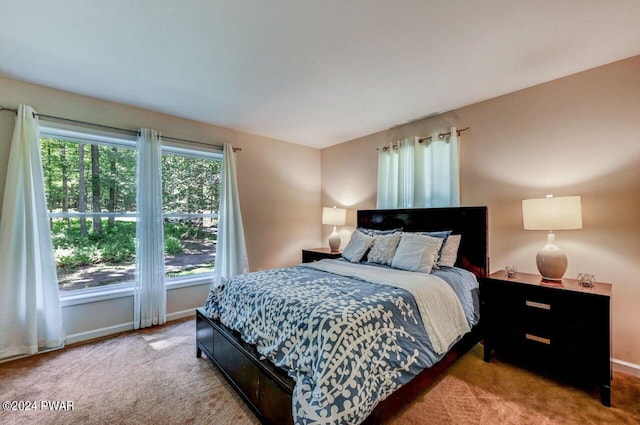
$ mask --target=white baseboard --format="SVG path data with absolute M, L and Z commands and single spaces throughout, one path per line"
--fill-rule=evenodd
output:
M 180 319 L 192 316 L 195 316 L 196 308 L 192 308 L 185 310 L 171 313 L 167 314 L 167 321 L 177 320 Z
M 611 360 L 613 365 L 613 370 L 622 372 L 629 375 L 640 377 L 640 365 L 612 358 Z
M 89 340 L 123 332 L 133 330 L 134 328 L 133 322 L 129 322 L 120 324 L 73 334 L 66 337 L 65 344 L 71 344 Z M 193 316 L 195 316 L 195 308 L 185 310 L 167 314 L 167 322 Z
M 120 324 L 101 328 L 74 334 L 67 336 L 65 343 L 70 344 L 85 341 L 135 329 L 132 322 L 128 322 Z M 611 359 L 613 370 L 618 371 L 633 376 L 640 377 L 640 365 L 613 358 Z M 184 318 L 190 317 L 195 315 L 195 308 L 185 310 L 167 314 L 167 322 Z M 11 360 L 16 359 L 11 357 Z
M 65 344 L 71 344 L 79 342 L 85 341 L 110 335 L 134 329 L 133 322 L 129 322 L 120 324 L 91 330 L 74 334 L 68 335 L 65 341 Z

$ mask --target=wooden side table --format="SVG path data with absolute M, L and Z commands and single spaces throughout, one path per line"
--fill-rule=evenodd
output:
M 311 249 L 306 249 L 302 250 L 302 262 L 307 263 L 324 259 L 334 259 L 342 257 L 342 250 L 337 251 L 333 251 L 329 248 L 313 248 Z
M 602 405 L 610 406 L 611 365 L 610 360 L 610 300 L 613 285 L 596 281 L 593 288 L 583 287 L 574 279 L 564 279 L 560 282 L 545 281 L 538 275 L 520 273 L 514 278 L 507 278 L 502 269 L 481 280 L 481 315 L 484 332 L 484 361 L 490 361 L 493 350 L 531 366 L 584 383 L 599 385 Z

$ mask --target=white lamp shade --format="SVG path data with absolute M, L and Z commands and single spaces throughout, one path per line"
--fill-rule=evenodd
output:
M 564 197 L 551 197 L 522 200 L 523 222 L 524 230 L 545 230 L 549 231 L 578 229 L 582 229 L 581 196 L 568 196 Z
M 333 207 L 334 208 L 328 207 L 323 207 L 322 224 L 326 224 L 330 225 L 339 226 L 345 225 L 346 221 L 346 209 Z

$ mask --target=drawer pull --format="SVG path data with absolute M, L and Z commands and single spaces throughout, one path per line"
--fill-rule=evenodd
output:
M 551 308 L 551 305 L 549 304 L 532 301 L 526 300 L 525 302 L 526 306 L 540 309 L 549 310 L 550 312 Z
M 530 334 L 526 333 L 525 336 L 526 339 L 541 343 L 548 345 L 552 344 L 551 343 L 551 340 L 547 338 L 545 338 Z

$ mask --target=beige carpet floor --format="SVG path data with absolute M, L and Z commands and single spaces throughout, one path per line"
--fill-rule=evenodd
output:
M 199 424 L 234 425 L 257 424 L 257 420 L 207 359 L 195 359 L 195 325 L 192 319 L 150 329 L 126 333 L 114 337 L 72 346 L 56 351 L 0 364 L 0 401 L 35 401 L 37 409 L 29 411 L 0 411 L 0 424 Z M 616 373 L 613 382 L 612 408 L 606 408 L 599 403 L 596 393 L 561 384 L 499 361 L 489 365 L 481 360 L 481 346 L 477 346 L 460 360 L 436 383 L 391 420 L 391 424 L 640 424 L 640 378 Z M 42 400 L 73 402 L 73 411 L 50 411 L 41 407 Z

